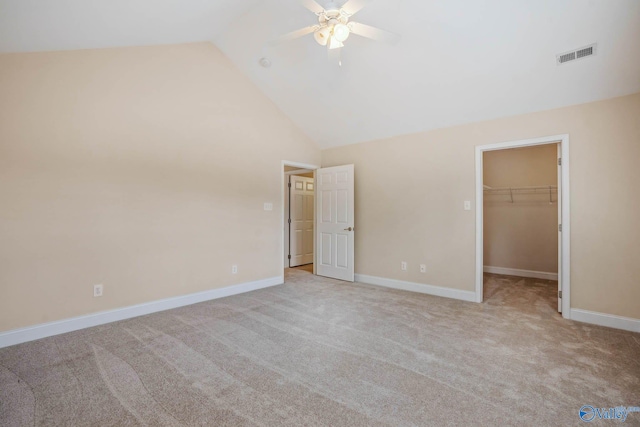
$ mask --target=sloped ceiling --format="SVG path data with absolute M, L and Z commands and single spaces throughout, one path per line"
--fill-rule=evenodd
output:
M 209 41 L 232 24 L 234 20 L 261 0 L 0 0 L 0 52 L 28 52 L 171 44 L 205 41 Z
M 315 23 L 315 16 L 295 0 L 47 0 L 0 0 L 0 52 L 75 49 L 172 43 L 211 40 L 308 135 L 324 148 L 604 99 L 640 91 L 640 0 L 374 0 L 353 19 L 401 34 L 400 43 L 389 45 L 351 35 L 345 44 L 341 69 L 328 61 L 326 51 L 309 36 L 273 48 L 265 45 L 273 37 Z M 558 66 L 554 55 L 593 43 L 599 43 L 596 56 Z M 270 68 L 262 68 L 257 61 L 266 56 L 273 62 Z
M 289 116 L 323 148 L 587 102 L 640 91 L 640 0 L 427 0 L 373 1 L 353 19 L 390 30 L 403 36 L 397 45 L 386 45 L 352 35 L 345 44 L 342 69 L 328 63 L 326 52 L 310 36 L 273 48 L 264 48 L 264 39 L 314 23 L 314 16 L 294 0 L 259 3 L 216 39 L 218 46 Z M 589 45 L 598 42 L 597 56 L 559 66 L 555 63 L 555 54 Z M 268 70 L 258 66 L 260 56 L 269 56 L 273 65 Z

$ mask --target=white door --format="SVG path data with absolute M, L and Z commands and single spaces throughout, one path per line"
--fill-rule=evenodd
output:
M 293 176 L 290 179 L 290 220 L 290 267 L 313 263 L 314 231 L 314 179 L 305 177 Z
M 557 156 L 558 160 L 557 175 L 557 195 L 558 217 L 558 312 L 562 313 L 562 239 L 561 225 L 562 219 L 562 199 L 561 194 L 562 190 L 561 185 L 562 181 L 561 150 L 561 145 L 560 142 L 557 146 Z
M 334 167 L 318 169 L 316 173 L 316 216 L 317 220 L 316 243 L 316 272 L 318 275 L 354 282 L 354 164 Z

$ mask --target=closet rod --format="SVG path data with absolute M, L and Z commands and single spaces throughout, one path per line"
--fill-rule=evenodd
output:
M 546 194 L 548 191 L 549 197 L 549 203 L 553 203 L 553 192 L 557 193 L 558 188 L 556 185 L 538 186 L 505 187 L 491 187 L 484 184 L 484 192 L 487 193 L 499 195 L 510 195 L 510 202 L 513 203 L 514 202 L 513 197 L 514 192 L 521 194 Z
M 550 190 L 553 191 L 557 191 L 557 186 L 553 185 L 541 186 L 530 186 L 516 187 L 518 186 L 510 187 L 491 187 L 484 184 L 484 192 L 500 192 L 523 191 L 539 191 L 546 192 Z

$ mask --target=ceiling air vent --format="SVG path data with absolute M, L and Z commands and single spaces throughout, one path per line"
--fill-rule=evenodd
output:
M 563 63 L 569 62 L 580 59 L 590 56 L 595 55 L 596 51 L 596 43 L 588 46 L 572 51 L 556 55 L 556 61 L 558 65 L 565 64 Z

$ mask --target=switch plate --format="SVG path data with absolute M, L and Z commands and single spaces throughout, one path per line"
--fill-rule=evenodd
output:
M 424 264 L 420 264 L 420 272 L 422 273 L 426 273 L 426 265 Z
M 94 285 L 93 290 L 94 291 L 93 294 L 94 297 L 101 297 L 103 294 L 103 285 L 101 284 L 96 284 L 98 285 Z
M 232 274 L 237 274 L 238 272 L 238 266 L 236 265 L 232 265 Z
M 469 211 L 471 210 L 471 201 L 464 201 L 464 210 Z
M 273 209 L 273 204 L 271 203 L 265 202 L 264 205 L 264 210 L 267 211 L 272 211 Z
M 407 271 L 407 262 L 403 261 L 401 263 L 401 270 L 403 271 Z

